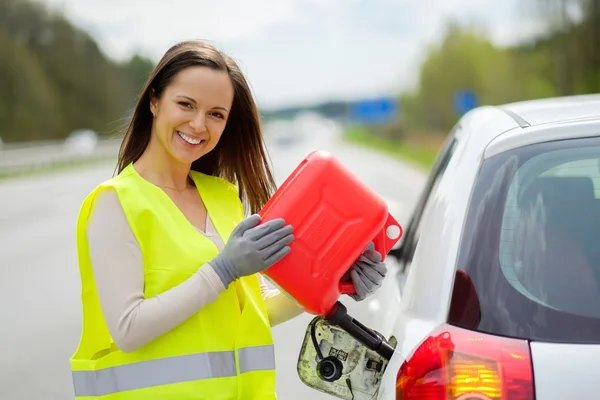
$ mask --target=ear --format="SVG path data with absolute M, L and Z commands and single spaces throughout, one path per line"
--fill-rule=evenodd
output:
M 150 109 L 151 112 L 155 117 L 157 112 L 158 106 L 158 99 L 155 95 L 155 93 L 154 89 L 150 89 L 149 97 Z

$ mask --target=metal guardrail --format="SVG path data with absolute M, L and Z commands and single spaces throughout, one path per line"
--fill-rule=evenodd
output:
M 12 144 L 4 144 L 0 150 L 0 177 L 18 175 L 58 166 L 103 159 L 116 158 L 121 141 L 120 139 L 104 139 L 98 141 L 95 147 L 90 151 L 82 151 L 68 145 L 63 141 L 53 141 L 35 142 Z

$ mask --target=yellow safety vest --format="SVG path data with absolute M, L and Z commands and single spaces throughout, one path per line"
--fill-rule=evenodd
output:
M 112 340 L 103 317 L 94 282 L 86 236 L 86 226 L 96 196 L 104 190 L 115 189 L 134 234 L 140 246 L 144 262 L 145 297 L 150 298 L 179 284 L 194 274 L 200 266 L 214 258 L 218 253 L 217 247 L 193 227 L 167 195 L 163 191 L 140 176 L 130 164 L 117 176 L 100 185 L 88 195 L 81 208 L 77 225 L 77 246 L 82 288 L 83 322 L 80 343 L 71 361 L 75 395 L 77 399 L 133 400 L 198 399 L 275 399 L 275 365 L 272 335 L 257 276 L 244 277 L 231 284 L 219 297 L 174 329 L 133 352 L 127 353 L 120 351 Z M 234 185 L 219 178 L 192 171 L 191 176 L 197 187 L 216 229 L 225 242 L 232 231 L 243 218 L 243 209 Z

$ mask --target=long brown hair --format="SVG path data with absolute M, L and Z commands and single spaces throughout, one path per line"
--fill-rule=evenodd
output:
M 149 143 L 153 119 L 150 108 L 151 93 L 159 99 L 165 89 L 179 72 L 186 68 L 194 66 L 203 66 L 228 73 L 234 88 L 234 97 L 231 111 L 224 131 L 216 147 L 209 153 L 192 163 L 191 169 L 210 175 L 221 177 L 237 185 L 240 197 L 246 210 L 255 213 L 261 209 L 276 189 L 276 184 L 270 168 L 261 130 L 259 113 L 246 79 L 235 61 L 206 42 L 198 41 L 185 41 L 172 46 L 164 55 L 150 75 L 136 104 L 133 115 L 126 131 L 119 153 L 117 169 L 118 174 L 129 164 L 136 161 L 142 155 Z

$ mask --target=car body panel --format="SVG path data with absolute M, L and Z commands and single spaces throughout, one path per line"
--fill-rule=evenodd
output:
M 422 230 L 437 233 L 422 236 L 416 246 L 412 264 L 420 267 L 408 270 L 400 302 L 393 334 L 398 339 L 398 347 L 388 366 L 381 385 L 379 394 L 381 399 L 395 398 L 395 388 L 396 374 L 402 363 L 422 340 L 434 329 L 446 320 L 453 281 L 454 267 L 466 211 L 465 205 L 468 201 L 476 174 L 482 159 L 484 149 L 491 139 L 504 132 L 514 129 L 520 129 L 518 124 L 506 114 L 495 108 L 485 107 L 466 115 L 454 135 L 458 144 L 441 180 L 435 196 L 430 199 L 430 205 L 423 215 Z
M 547 141 L 562 140 L 574 137 L 591 137 L 600 135 L 600 117 L 593 117 L 574 121 L 557 123 L 550 125 L 543 125 L 535 126 L 524 129 L 516 129 L 499 136 L 494 139 L 485 150 L 484 158 L 489 158 L 495 155 L 517 148 L 540 142 Z
M 544 343 L 532 342 L 530 346 L 534 373 L 534 379 L 536 391 L 536 400 L 565 399 L 593 399 L 598 397 L 597 376 L 597 361 L 600 357 L 600 345 Z
M 518 116 L 532 126 L 578 120 L 592 116 L 600 116 L 600 94 L 590 94 L 588 95 L 582 95 L 524 101 L 502 105 L 500 108 Z
M 598 104 L 598 108 L 590 107 L 581 96 L 577 99 L 559 99 L 555 101 L 563 105 L 554 105 L 553 100 L 513 104 L 501 107 L 482 107 L 469 112 L 461 119 L 452 135 L 456 142 L 453 154 L 434 192 L 428 199 L 419 225 L 421 234 L 414 251 L 407 273 L 400 278 L 401 296 L 392 334 L 398 341 L 397 348 L 384 374 L 377 399 L 395 399 L 395 388 L 397 372 L 402 364 L 416 348 L 434 329 L 447 321 L 457 257 L 469 200 L 481 163 L 484 159 L 516 147 L 539 142 L 577 136 L 600 135 L 600 121 L 594 114 L 600 110 L 600 96 L 588 98 L 592 104 Z M 560 375 L 550 376 L 553 364 L 560 362 L 560 357 L 551 354 L 553 345 L 534 343 L 534 363 L 547 362 L 539 373 L 540 384 L 553 379 L 560 383 Z M 589 371 L 593 370 L 588 361 L 594 358 L 587 357 L 583 363 Z M 527 111 L 526 119 L 518 116 L 520 111 Z M 412 234 L 410 225 L 403 240 L 409 240 L 406 236 Z M 544 108 L 549 115 L 542 117 Z M 560 120 L 571 120 L 568 122 L 551 122 Z M 599 352 L 600 346 L 591 346 Z M 530 125 L 532 122 L 544 125 Z M 535 359 L 539 353 L 541 359 Z M 550 397 L 537 397 L 543 399 Z

